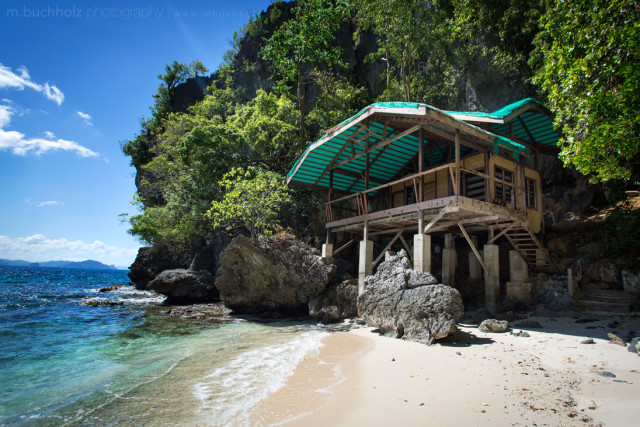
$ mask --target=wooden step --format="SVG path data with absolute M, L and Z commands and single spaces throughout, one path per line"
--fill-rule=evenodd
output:
M 589 300 L 579 300 L 578 303 L 582 310 L 589 311 L 617 312 L 629 312 L 631 307 L 631 303 L 606 302 Z

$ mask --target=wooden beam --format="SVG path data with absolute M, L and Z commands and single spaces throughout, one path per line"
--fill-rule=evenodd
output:
M 334 256 L 339 253 L 343 251 L 354 243 L 359 239 L 356 238 L 354 238 L 342 246 L 338 249 L 333 252 L 333 254 Z
M 423 128 L 428 132 L 448 140 L 455 140 L 455 135 L 442 130 L 434 126 L 430 125 L 423 125 Z M 461 138 L 461 144 L 478 151 L 485 151 L 491 148 L 489 145 L 485 146 L 484 147 L 476 143 L 472 142 L 465 138 Z
M 515 223 L 513 223 L 504 229 L 498 234 L 488 240 L 487 244 L 491 244 L 506 233 L 514 227 L 517 223 L 513 222 Z
M 382 251 L 376 259 L 374 260 L 373 265 L 375 267 L 384 255 L 386 252 L 393 244 L 402 235 L 402 231 L 399 231 L 391 241 L 384 247 Z
M 424 234 L 426 234 L 428 230 L 434 226 L 437 222 L 439 220 L 443 217 L 442 216 L 448 212 L 454 212 L 454 207 L 452 206 L 445 206 L 425 227 L 423 231 Z
M 374 145 L 370 147 L 366 150 L 359 153 L 341 162 L 332 168 L 337 168 L 354 160 L 362 156 L 362 155 L 366 155 L 376 150 L 384 147 L 403 137 L 408 135 L 414 132 L 419 129 L 421 125 L 418 124 L 386 140 Z
M 456 167 L 455 194 L 457 195 L 461 194 L 460 191 L 461 187 L 460 178 L 460 170 L 461 166 L 460 161 L 460 134 L 459 130 L 456 130 L 455 137 L 455 163 Z
M 480 255 L 463 225 L 459 222 L 458 225 L 469 245 L 480 263 L 485 273 L 488 273 L 488 271 L 481 256 Z
M 410 261 L 413 263 L 413 256 L 412 254 L 409 246 L 403 237 L 401 233 L 400 233 L 399 237 L 403 244 L 405 248 Z

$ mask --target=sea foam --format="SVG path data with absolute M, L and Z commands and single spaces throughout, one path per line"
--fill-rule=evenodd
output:
M 201 401 L 200 414 L 204 420 L 212 425 L 248 425 L 250 421 L 246 418 L 250 409 L 267 396 L 281 388 L 289 376 L 293 374 L 296 367 L 308 353 L 315 351 L 322 345 L 321 340 L 329 333 L 319 330 L 305 332 L 287 343 L 264 347 L 242 353 L 232 360 L 225 366 L 215 370 L 194 386 L 193 394 Z

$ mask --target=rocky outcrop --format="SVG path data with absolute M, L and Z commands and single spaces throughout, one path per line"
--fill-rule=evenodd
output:
M 357 303 L 358 311 L 368 325 L 375 327 L 385 334 L 430 344 L 456 330 L 456 322 L 463 314 L 463 305 L 459 292 L 455 289 L 438 283 L 432 274 L 413 270 L 404 250 L 379 265 L 376 274 L 366 277 L 364 290 Z
M 348 318 L 357 317 L 357 311 L 358 283 L 357 279 L 350 279 L 337 284 L 331 284 L 319 295 L 311 299 L 308 304 L 310 316 L 323 323 L 335 323 Z
M 147 285 L 149 289 L 167 296 L 166 302 L 170 304 L 178 304 L 214 301 L 219 298 L 219 294 L 215 286 L 215 281 L 213 276 L 208 270 L 195 271 L 183 269 L 176 269 L 172 270 L 165 270 L 157 276 Z
M 336 269 L 334 265 L 325 263 L 317 250 L 302 242 L 291 238 L 265 238 L 255 243 L 243 236 L 235 237 L 221 255 L 216 286 L 225 305 L 238 313 L 254 313 L 270 317 L 278 317 L 282 315 L 308 314 L 308 304 L 311 299 L 317 296 L 325 289 Z
M 130 267 L 128 275 L 132 283 L 135 285 L 136 289 L 143 290 L 147 290 L 148 283 L 154 279 L 158 274 L 167 269 L 175 268 L 178 267 L 168 259 L 155 251 L 152 247 L 141 247 L 134 262 Z

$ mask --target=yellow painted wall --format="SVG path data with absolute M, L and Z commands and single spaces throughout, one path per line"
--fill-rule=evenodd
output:
M 527 208 L 527 215 L 530 228 L 534 233 L 540 232 L 541 228 L 542 215 L 541 210 L 541 188 L 540 175 L 536 170 L 525 167 L 524 172 L 525 176 L 536 180 L 537 196 L 537 209 Z M 514 182 L 518 186 L 524 186 L 520 178 L 520 165 L 514 161 L 492 153 L 489 159 L 489 166 L 490 174 L 494 175 L 496 166 L 509 171 L 513 172 Z M 516 210 L 521 210 L 521 204 L 522 200 L 520 192 L 522 190 L 518 189 L 516 191 L 515 204 Z M 494 201 L 495 195 L 495 185 L 490 185 L 490 200 Z

